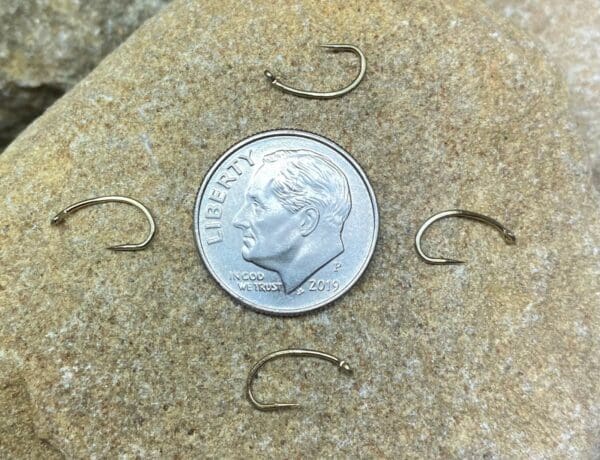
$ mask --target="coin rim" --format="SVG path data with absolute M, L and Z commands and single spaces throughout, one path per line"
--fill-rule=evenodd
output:
M 276 316 L 296 316 L 323 308 L 343 296 L 353 287 L 363 274 L 372 259 L 379 235 L 379 215 L 376 197 L 367 175 L 360 166 L 345 149 L 336 143 L 320 135 L 308 131 L 293 129 L 279 129 L 260 132 L 244 139 L 229 147 L 215 162 L 206 175 L 197 193 L 194 209 L 193 223 L 196 246 L 203 264 L 220 287 L 235 299 L 244 305 L 260 313 L 264 313 Z M 357 172 L 364 183 L 371 199 L 371 205 L 373 210 L 374 230 L 374 237 L 371 243 L 368 254 L 359 270 L 356 274 L 339 293 L 328 299 L 310 306 L 284 311 L 272 309 L 245 299 L 222 283 L 210 264 L 202 246 L 199 229 L 200 204 L 205 190 L 217 169 L 229 158 L 232 153 L 248 144 L 261 139 L 280 136 L 295 136 L 307 138 L 324 144 L 343 156 Z

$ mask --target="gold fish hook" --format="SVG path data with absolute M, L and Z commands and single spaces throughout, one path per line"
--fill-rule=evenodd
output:
M 288 356 L 301 357 L 312 357 L 325 360 L 337 365 L 340 370 L 348 373 L 352 372 L 350 366 L 344 361 L 332 355 L 318 351 L 306 349 L 287 349 L 274 352 L 267 355 L 260 359 L 252 368 L 247 378 L 246 387 L 246 392 L 248 400 L 258 409 L 264 411 L 269 411 L 296 407 L 300 405 L 296 403 L 264 403 L 257 401 L 252 392 L 252 384 L 255 377 L 261 367 L 270 360 Z
M 332 50 L 335 52 L 348 51 L 357 55 L 360 59 L 360 69 L 356 78 L 347 86 L 337 91 L 325 92 L 309 91 L 296 89 L 278 81 L 277 77 L 272 74 L 269 70 L 265 70 L 264 75 L 270 80 L 272 85 L 278 87 L 283 91 L 300 97 L 318 99 L 329 99 L 339 97 L 348 93 L 357 87 L 365 76 L 366 70 L 366 59 L 364 54 L 358 47 L 347 44 L 325 44 L 320 47 Z
M 421 247 L 421 240 L 426 230 L 435 222 L 441 219 L 452 217 L 458 217 L 476 220 L 492 226 L 498 230 L 502 235 L 506 243 L 511 245 L 516 243 L 516 238 L 513 232 L 494 219 L 478 213 L 464 210 L 449 210 L 435 214 L 422 224 L 415 236 L 415 243 L 416 249 L 420 257 L 426 262 L 432 264 L 460 264 L 464 263 L 463 261 L 440 258 L 433 258 L 425 255 Z
M 156 226 L 153 218 L 149 210 L 140 202 L 131 198 L 120 196 L 104 196 L 85 200 L 72 205 L 59 212 L 51 221 L 51 225 L 57 225 L 63 222 L 67 216 L 81 209 L 92 205 L 111 202 L 123 203 L 132 205 L 141 210 L 147 218 L 149 225 L 149 233 L 146 239 L 142 242 L 138 244 L 125 244 L 108 247 L 107 249 L 118 251 L 134 251 L 141 250 L 147 247 L 152 240 L 156 232 Z

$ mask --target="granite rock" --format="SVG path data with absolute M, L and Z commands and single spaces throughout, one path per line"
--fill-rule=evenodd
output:
M 598 195 L 568 111 L 566 84 L 532 40 L 477 1 L 351 1 L 253 2 L 177 0 L 143 26 L 17 139 L 0 158 L 0 308 L 1 406 L 19 415 L 20 436 L 0 434 L 0 446 L 11 453 L 19 442 L 69 457 L 416 457 L 583 457 L 596 455 L 600 445 L 600 351 Z M 328 137 L 349 150 L 370 178 L 380 206 L 381 229 L 376 253 L 364 276 L 348 294 L 320 312 L 295 318 L 268 317 L 244 308 L 219 288 L 199 259 L 192 234 L 192 213 L 196 192 L 210 166 L 233 143 L 257 132 L 282 127 L 308 130 Z M 311 360 L 284 360 L 266 366 L 254 386 L 258 396 L 301 401 L 300 409 L 272 414 L 255 411 L 244 398 L 244 382 L 251 365 L 266 353 L 289 346 L 322 349 L 346 359 L 356 369 L 353 376 L 339 374 L 327 364 Z M 266 67 L 276 70 L 292 84 L 325 89 L 343 85 L 357 70 L 353 55 L 324 55 L 318 43 L 353 42 L 365 51 L 370 65 L 364 82 L 347 97 L 328 101 L 303 100 L 272 89 L 261 73 Z M 97 206 L 76 214 L 61 227 L 49 227 L 54 213 L 79 199 L 106 194 L 128 194 L 151 206 L 160 232 L 150 248 L 139 253 L 110 253 L 104 246 L 145 234 L 145 223 L 135 210 L 119 205 Z M 432 213 L 453 207 L 479 211 L 498 219 L 517 233 L 517 246 L 507 246 L 490 227 L 457 219 L 440 222 L 427 234 L 426 251 L 467 259 L 464 266 L 429 266 L 418 258 L 412 245 L 416 228 Z
M 45 0 L 4 0 L 0 5 L 0 149 L 4 148 L 17 134 L 59 97 L 95 67 L 100 60 L 117 46 L 146 19 L 157 12 L 169 0 L 106 0 L 90 2 L 82 2 L 78 0 L 64 0 L 49 2 Z

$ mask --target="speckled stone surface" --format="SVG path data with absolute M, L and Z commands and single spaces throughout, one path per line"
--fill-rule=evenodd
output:
M 146 19 L 156 13 L 169 0 L 103 0 L 93 1 L 67 0 L 3 0 L 0 4 L 0 152 L 23 129 L 55 100 L 93 69 L 102 58 L 117 46 Z
M 22 452 L 23 444 L 68 457 L 324 457 L 590 457 L 598 454 L 600 443 L 599 199 L 570 121 L 565 83 L 530 39 L 477 2 L 398 1 L 254 2 L 177 0 L 151 20 L 33 125 L 0 158 L 0 366 L 0 405 L 15 414 L 14 425 L 0 424 L 0 452 Z M 201 263 L 193 241 L 192 212 L 196 191 L 209 167 L 233 143 L 256 132 L 281 127 L 304 129 L 330 137 L 351 152 L 370 178 L 380 205 L 381 231 L 375 255 L 363 278 L 346 296 L 321 312 L 297 318 L 271 318 L 241 307 L 218 287 Z M 338 373 L 330 364 L 309 360 L 285 360 L 266 365 L 254 388 L 260 398 L 295 399 L 304 404 L 297 411 L 259 413 L 246 402 L 243 391 L 248 369 L 264 354 L 289 346 L 322 349 L 346 359 L 356 369 L 353 377 Z M 357 71 L 353 55 L 326 55 L 315 46 L 331 41 L 359 44 L 369 59 L 368 75 L 357 90 L 342 99 L 323 102 L 295 98 L 271 89 L 261 73 L 271 67 L 293 84 L 331 89 L 343 84 Z M 79 212 L 59 228 L 50 227 L 49 219 L 66 205 L 88 197 L 115 193 L 133 196 L 151 206 L 160 232 L 148 251 L 112 254 L 103 247 L 145 235 L 145 220 L 128 206 L 106 205 Z M 465 266 L 430 266 L 417 259 L 412 239 L 420 223 L 434 212 L 457 207 L 483 212 L 500 220 L 517 234 L 518 246 L 507 246 L 493 229 L 473 222 L 447 220 L 431 228 L 425 250 L 468 260 Z
M 565 74 L 571 95 L 570 103 L 583 140 L 590 157 L 594 176 L 594 185 L 600 191 L 600 5 L 600 0 L 572 0 L 567 2 L 559 0 L 485 0 L 488 5 L 539 39 L 547 51 L 550 58 L 557 62 Z

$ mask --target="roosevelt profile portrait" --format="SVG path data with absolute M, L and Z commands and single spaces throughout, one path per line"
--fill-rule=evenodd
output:
M 250 178 L 245 194 L 243 206 L 234 217 L 233 225 L 242 230 L 242 255 L 245 260 L 265 269 L 276 272 L 280 277 L 286 293 L 293 292 L 314 273 L 344 251 L 342 236 L 343 227 L 352 207 L 350 190 L 347 178 L 340 168 L 325 156 L 309 150 L 279 150 L 263 156 L 262 163 Z

